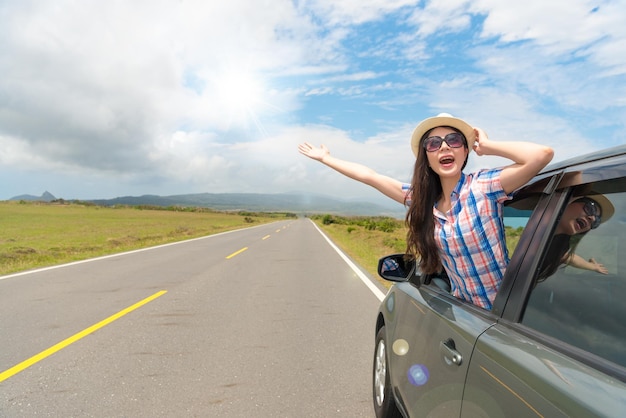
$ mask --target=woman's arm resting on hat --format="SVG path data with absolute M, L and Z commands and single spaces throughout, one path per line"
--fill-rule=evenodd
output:
M 319 161 L 340 173 L 348 177 L 373 187 L 388 197 L 404 205 L 405 192 L 402 189 L 402 183 L 399 181 L 378 173 L 366 166 L 332 157 L 327 147 L 323 145 L 319 148 L 305 142 L 299 145 L 298 148 L 300 153 L 312 159 Z
M 501 185 L 507 194 L 512 192 L 525 184 L 530 180 L 552 160 L 554 153 L 553 149 L 546 146 L 528 142 L 499 142 L 490 140 L 482 129 L 475 127 L 476 139 L 474 149 L 477 155 L 490 155 L 503 157 L 511 160 L 515 163 L 504 168 L 500 176 Z

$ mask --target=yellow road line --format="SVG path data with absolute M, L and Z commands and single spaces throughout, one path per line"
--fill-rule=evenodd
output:
M 233 253 L 226 257 L 226 259 L 229 259 L 247 250 L 248 248 L 249 247 L 245 247 Z
M 34 356 L 0 373 L 0 382 L 1 382 L 31 366 L 64 348 L 90 334 L 142 306 L 168 292 L 162 290 L 119 312 L 64 340 Z
M 270 235 L 267 235 L 263 237 L 262 240 L 266 240 L 266 239 L 270 238 Z

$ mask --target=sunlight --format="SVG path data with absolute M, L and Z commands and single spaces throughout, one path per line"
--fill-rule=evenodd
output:
M 222 102 L 230 108 L 250 109 L 254 107 L 255 103 L 259 103 L 262 90 L 259 82 L 253 78 L 250 74 L 228 74 L 221 77 L 217 86 L 219 95 Z
M 262 107 L 263 101 L 264 87 L 262 81 L 252 73 L 238 72 L 229 72 L 217 77 L 215 81 L 215 85 L 218 103 L 222 106 L 229 119 L 229 124 L 235 124 L 247 127 L 252 121 L 261 131 L 258 118 Z

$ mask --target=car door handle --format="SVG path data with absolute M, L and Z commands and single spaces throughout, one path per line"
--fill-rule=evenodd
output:
M 454 340 L 450 339 L 444 340 L 446 341 L 441 341 L 440 346 L 440 350 L 443 355 L 444 359 L 448 365 L 453 365 L 460 366 L 462 363 L 462 355 L 456 349 L 455 345 Z

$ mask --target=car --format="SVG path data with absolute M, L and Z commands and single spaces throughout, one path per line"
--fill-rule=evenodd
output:
M 490 311 L 452 296 L 446 274 L 423 275 L 414 261 L 400 253 L 380 258 L 378 274 L 393 283 L 380 305 L 376 321 L 373 369 L 373 399 L 376 417 L 624 417 L 626 412 L 626 144 L 550 165 L 522 188 L 505 204 L 504 215 L 510 261 Z M 571 213 L 582 210 L 586 216 Z

